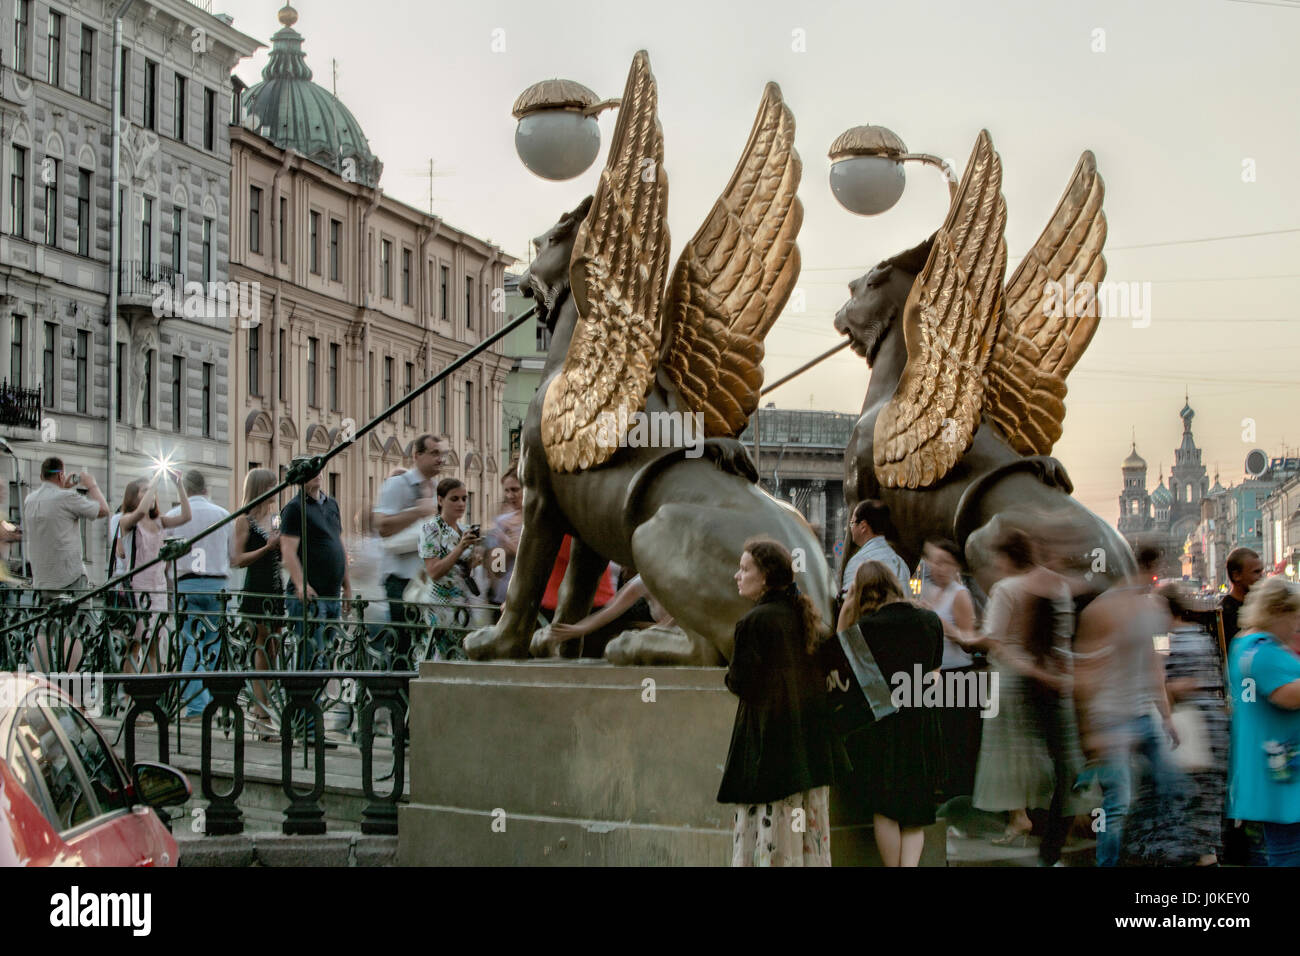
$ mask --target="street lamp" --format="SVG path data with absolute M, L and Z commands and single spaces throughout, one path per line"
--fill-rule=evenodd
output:
M 520 94 L 511 112 L 519 122 L 515 134 L 516 150 L 525 166 L 536 175 L 555 182 L 572 179 L 589 169 L 599 152 L 601 134 L 595 118 L 601 111 L 620 105 L 618 99 L 601 101 L 592 90 L 574 81 L 562 79 L 550 79 L 535 84 Z
M 944 172 L 952 198 L 956 192 L 957 177 L 952 167 L 942 158 L 930 154 L 910 153 L 898 134 L 882 126 L 858 126 L 845 131 L 832 143 L 828 155 L 832 162 L 830 173 L 830 187 L 837 200 L 848 210 L 860 215 L 877 215 L 893 207 L 901 196 L 905 185 L 904 162 L 915 161 L 934 166 Z

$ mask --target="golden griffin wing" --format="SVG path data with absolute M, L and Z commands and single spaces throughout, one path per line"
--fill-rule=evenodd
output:
M 705 435 L 731 437 L 740 433 L 758 404 L 763 377 L 763 339 L 785 305 L 799 275 L 800 261 L 796 238 L 802 222 L 803 208 L 796 195 L 803 167 L 794 146 L 794 118 L 775 83 L 768 83 L 744 151 L 730 181 L 696 234 L 685 247 L 670 279 L 664 311 L 664 354 L 660 365 L 693 412 L 704 414 Z
M 547 458 L 552 468 L 565 473 L 599 465 L 613 456 L 620 438 L 607 422 L 624 421 L 643 409 L 646 393 L 654 377 L 660 342 L 660 309 L 667 266 L 669 235 L 666 222 L 667 182 L 663 169 L 663 135 L 657 116 L 657 90 L 646 52 L 638 52 L 632 62 L 607 160 L 589 212 L 577 233 L 570 263 L 571 290 L 579 316 L 560 374 L 553 378 L 544 397 L 541 428 Z
M 1062 433 L 1066 377 L 1087 348 L 1100 320 L 1094 292 L 1105 277 L 1106 265 L 1102 252 L 1108 226 L 1102 209 L 1104 186 L 1091 151 L 1084 151 L 1048 225 L 1013 275 L 1005 293 L 1005 315 L 988 369 L 985 413 L 1015 449 L 1023 454 L 1048 454 Z M 1086 288 L 1083 299 L 1072 301 L 1074 290 Z
M 980 422 L 984 401 L 984 375 L 997 332 L 997 321 L 1001 313 L 1006 261 L 1005 231 L 1006 205 L 1001 193 L 1001 165 L 986 129 L 980 133 L 946 221 L 936 234 L 925 267 L 913 284 L 904 310 L 904 330 L 908 359 L 893 398 L 880 413 L 874 426 L 874 463 L 877 478 L 884 487 L 927 487 L 941 479 L 966 451 Z

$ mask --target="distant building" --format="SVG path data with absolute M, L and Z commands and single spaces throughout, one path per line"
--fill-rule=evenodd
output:
M 1300 577 L 1300 469 L 1300 459 L 1289 458 L 1273 460 L 1282 466 L 1277 473 L 1286 475 L 1261 502 L 1260 507 L 1263 544 L 1260 552 L 1266 574 L 1285 574 L 1293 581 Z
M 507 464 L 519 456 L 523 422 L 527 416 L 528 409 L 540 385 L 550 339 L 550 332 L 540 318 L 517 329 L 504 338 L 502 349 L 509 363 L 502 409 L 502 432 L 501 461 Z M 534 300 L 523 296 L 519 290 L 519 274 L 505 273 L 506 322 L 513 320 L 534 306 Z
M 231 463 L 236 473 L 228 504 L 238 505 L 243 475 L 253 466 L 268 467 L 282 476 L 294 454 L 326 452 L 501 327 L 505 318 L 504 268 L 513 261 L 500 248 L 425 212 L 385 196 L 378 184 L 383 167 L 347 106 L 310 78 L 293 7 L 285 5 L 261 81 L 242 92 L 242 126 L 231 128 L 233 157 L 230 277 L 258 292 L 259 320 L 235 322 L 229 403 L 232 426 Z M 468 520 L 484 523 L 497 509 L 502 461 L 501 409 L 511 362 L 497 343 L 330 461 L 324 476 L 325 490 L 342 503 L 346 531 L 356 531 L 365 521 L 390 470 L 411 465 L 412 440 L 426 432 L 448 435 L 453 449 L 442 475 L 463 479 L 469 494 Z
M 843 482 L 845 449 L 859 415 L 810 410 L 780 409 L 770 403 L 756 411 L 739 437 L 757 466 L 761 486 L 775 496 L 791 502 L 817 530 L 825 554 L 834 567 L 841 553 L 843 533 L 847 525 Z

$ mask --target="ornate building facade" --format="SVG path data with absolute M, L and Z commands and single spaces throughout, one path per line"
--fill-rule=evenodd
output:
M 293 8 L 285 5 L 262 81 L 242 92 L 243 125 L 232 129 L 231 277 L 257 302 L 256 317 L 242 318 L 234 332 L 229 406 L 232 425 L 231 462 L 237 477 L 260 465 L 282 474 L 294 454 L 326 452 L 505 323 L 505 267 L 514 261 L 495 246 L 424 212 L 385 196 L 379 185 L 382 166 L 348 107 L 311 80 Z M 326 490 L 340 501 L 347 531 L 360 530 L 389 471 L 409 464 L 412 441 L 424 432 L 447 434 L 454 450 L 442 473 L 466 481 L 470 504 L 466 521 L 485 522 L 500 501 L 503 400 L 511 361 L 498 343 L 329 462 L 324 479 Z M 240 489 L 232 487 L 230 505 L 239 504 Z
M 220 284 L 226 280 L 229 211 L 231 70 L 262 44 L 231 26 L 231 20 L 180 0 L 141 0 L 123 18 L 121 151 L 117 177 L 112 175 L 113 16 L 120 4 L 106 0 L 13 0 L 0 15 L 0 176 L 5 184 L 0 222 L 0 348 L 7 359 L 1 431 L 14 454 L 4 465 L 10 520 L 19 520 L 22 500 L 39 481 L 39 461 L 55 453 L 70 471 L 90 470 L 115 508 L 129 480 L 153 474 L 154 455 L 168 452 L 180 467 L 203 467 L 215 497 L 224 498 L 230 483 L 226 393 L 231 328 L 225 313 L 204 309 L 197 316 L 156 308 L 154 283 L 181 277 Z M 83 522 L 83 551 L 92 583 L 104 579 L 107 521 Z M 110 262 L 113 183 L 121 196 L 119 262 Z M 110 322 L 116 324 L 116 375 L 110 374 Z M 109 292 L 117 283 L 117 315 L 109 316 Z M 114 450 L 112 482 L 106 480 L 110 439 Z M 109 410 L 116 411 L 116 433 L 109 437 Z
M 1122 466 L 1123 485 L 1119 498 L 1120 512 L 1116 526 L 1133 548 L 1149 544 L 1162 548 L 1165 556 L 1161 577 L 1179 577 L 1184 575 L 1183 559 L 1186 543 L 1201 521 L 1202 501 L 1209 493 L 1208 476 L 1192 432 L 1192 423 L 1195 413 L 1187 401 L 1179 412 L 1183 428 L 1182 442 L 1175 450 L 1175 462 L 1169 473 L 1167 487 L 1164 475 L 1160 475 L 1156 489 L 1147 492 L 1147 463 L 1137 452 L 1135 444 Z

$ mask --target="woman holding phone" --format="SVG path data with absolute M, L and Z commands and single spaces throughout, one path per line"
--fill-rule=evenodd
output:
M 481 541 L 479 525 L 465 526 L 461 523 L 467 509 L 467 491 L 463 482 L 454 478 L 444 478 L 437 486 L 439 514 L 423 525 L 418 555 L 424 560 L 425 572 L 431 583 L 433 598 L 431 621 L 433 630 L 432 639 L 435 660 L 467 659 L 462 643 L 471 623 L 470 603 L 476 588 L 469 576 L 480 557 L 475 548 Z
M 157 471 L 152 481 L 137 479 L 128 485 L 124 496 L 123 513 L 118 523 L 118 541 L 114 543 L 115 551 L 122 544 L 121 553 L 133 568 L 147 564 L 158 556 L 165 530 L 191 521 L 191 507 L 178 472 L 165 468 Z M 139 601 L 139 610 L 149 612 L 148 616 L 140 615 L 135 634 L 135 644 L 144 639 L 146 643 L 144 671 L 158 671 L 158 646 L 147 638 L 159 615 L 166 609 L 167 599 L 166 564 L 160 562 L 136 573 L 131 579 L 131 586 Z M 169 476 L 176 485 L 179 498 L 180 514 L 170 517 L 161 515 L 157 503 L 157 487 Z

